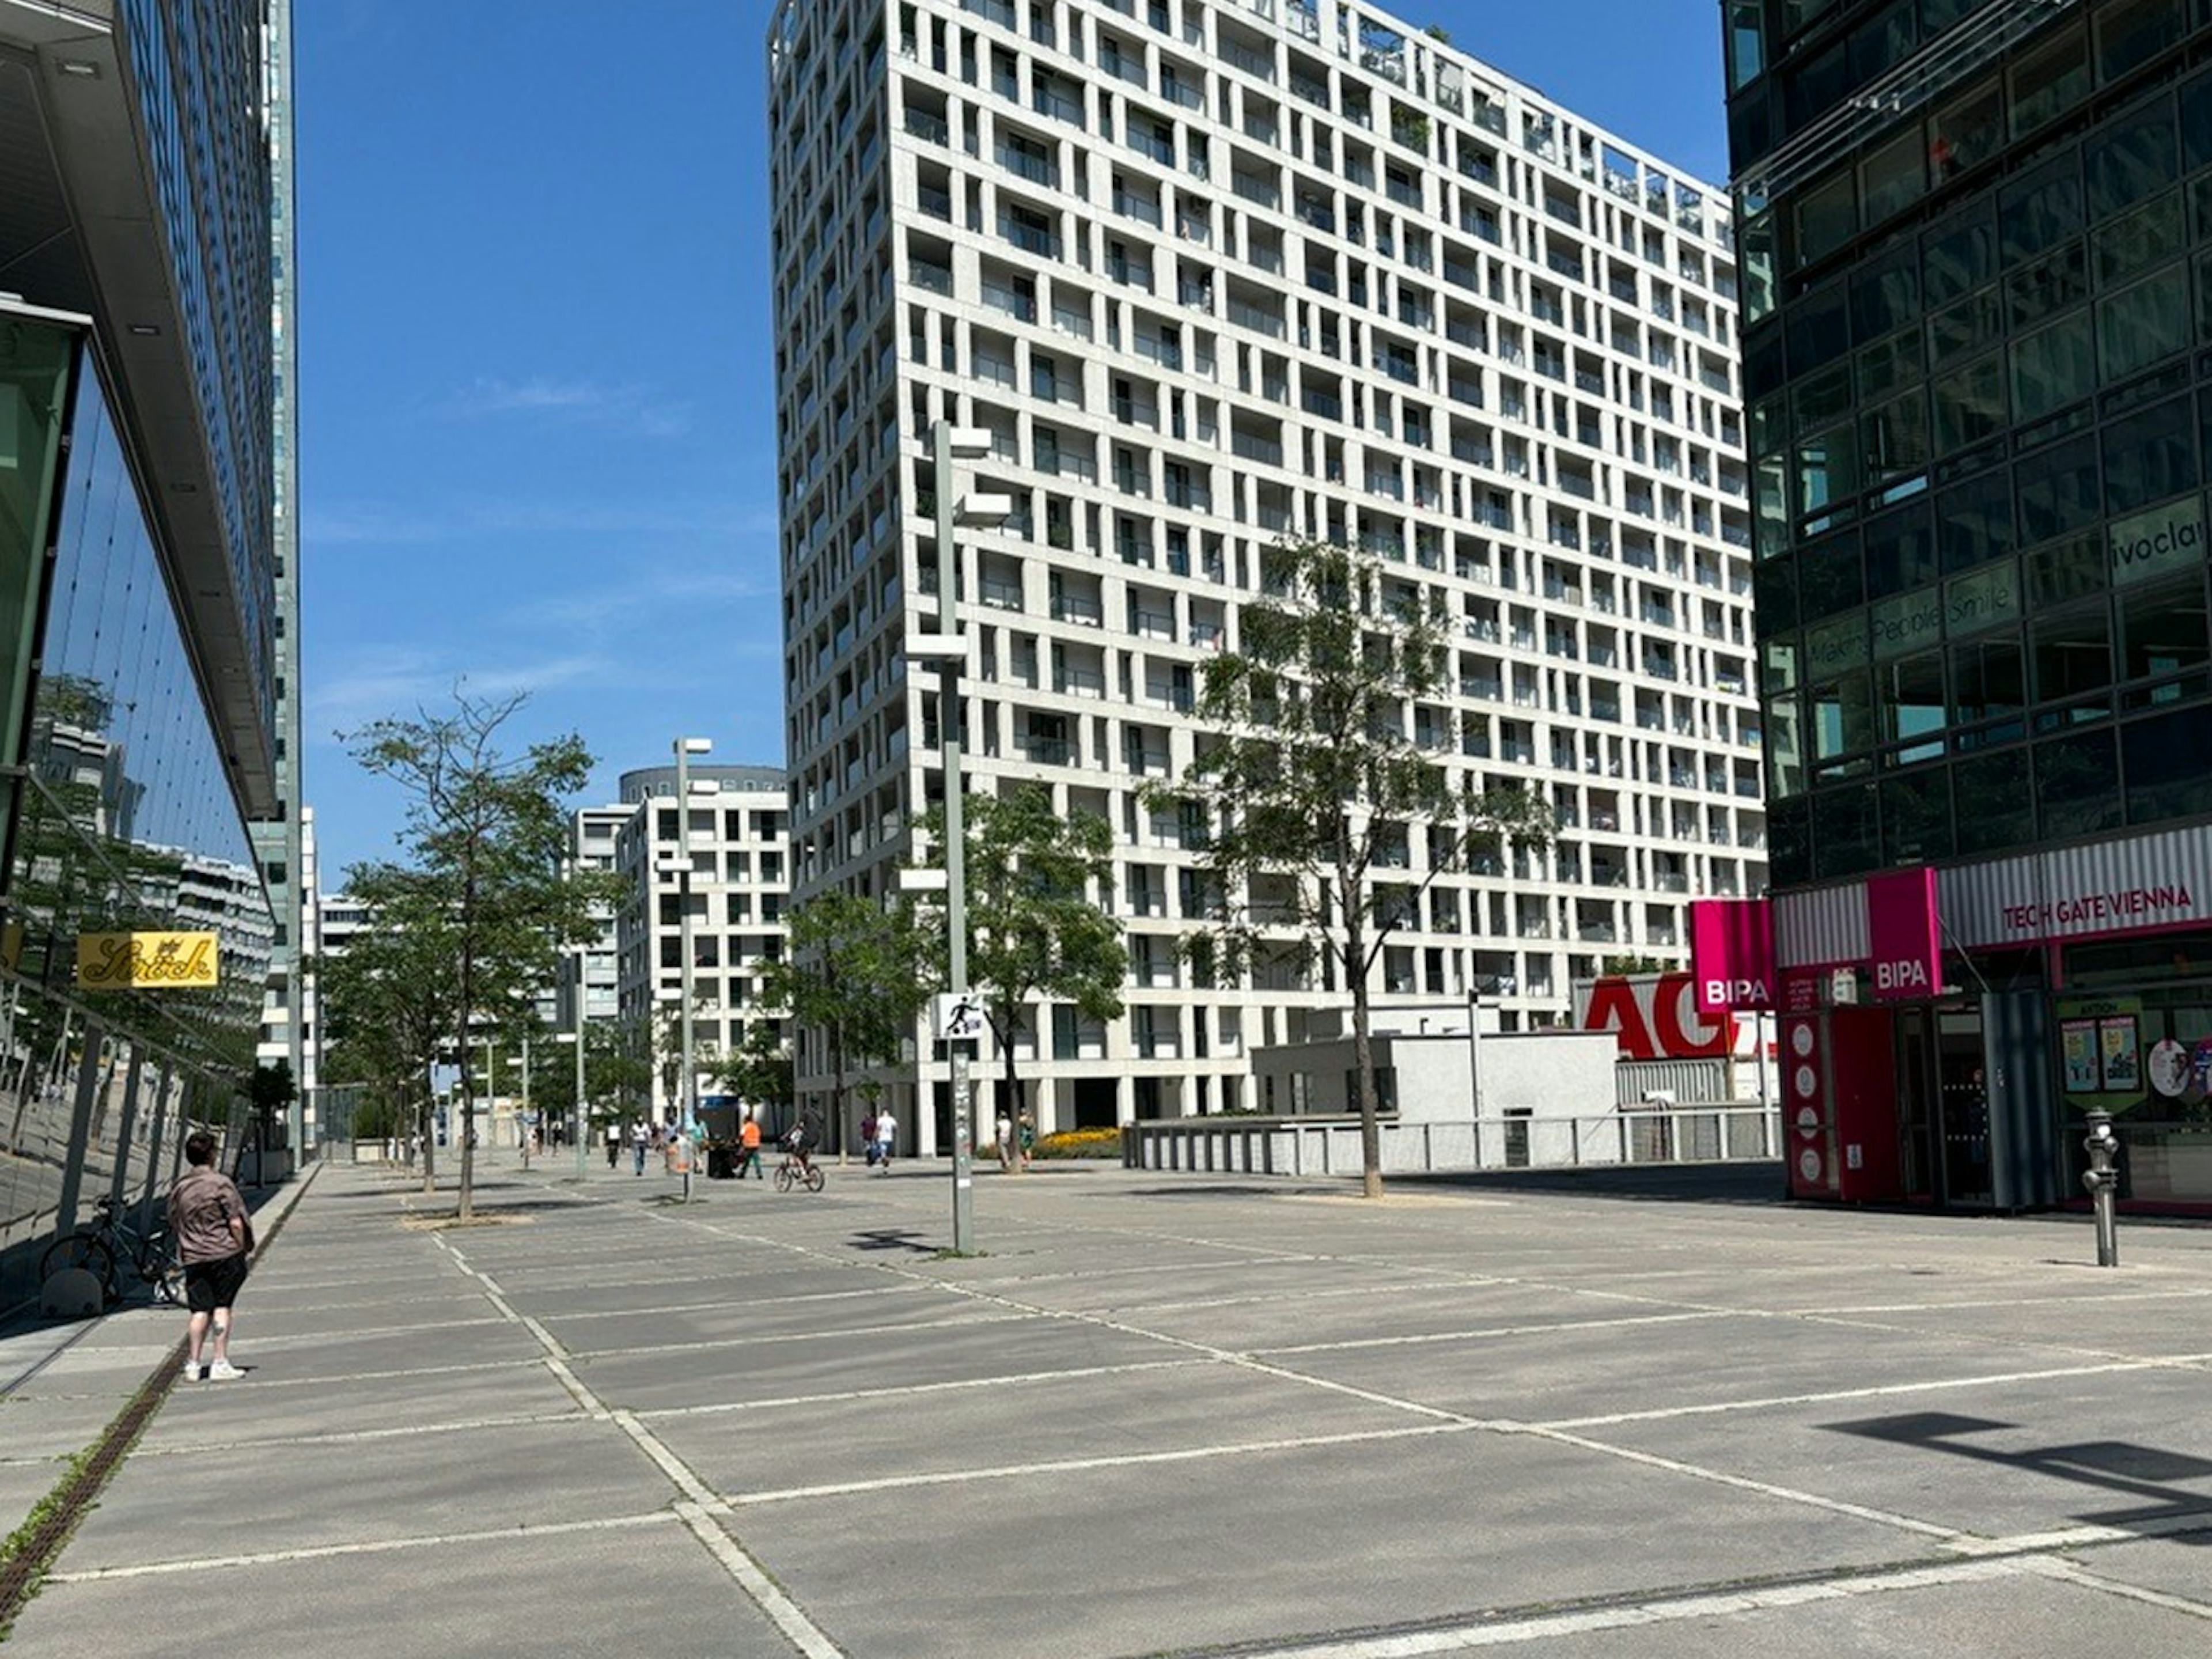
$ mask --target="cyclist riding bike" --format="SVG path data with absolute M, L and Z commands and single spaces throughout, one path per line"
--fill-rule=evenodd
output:
M 795 1125 L 782 1136 L 781 1148 L 795 1164 L 802 1175 L 811 1168 L 811 1139 L 804 1121 Z

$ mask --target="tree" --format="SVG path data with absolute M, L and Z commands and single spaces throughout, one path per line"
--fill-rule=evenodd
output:
M 1040 999 L 1071 1002 L 1087 1018 L 1104 1020 L 1119 1017 L 1127 961 L 1120 924 L 1102 904 L 1110 876 L 1111 828 L 1103 817 L 1080 811 L 1061 817 L 1043 785 L 1024 784 L 998 796 L 970 795 L 966 799 L 965 878 L 969 975 L 1003 1059 L 1006 1111 L 1018 1120 L 1025 1105 L 1014 1047 L 1031 1005 Z M 943 840 L 943 811 L 933 808 L 925 831 L 933 842 Z
M 457 688 L 451 711 L 382 720 L 345 738 L 356 759 L 368 771 L 398 784 L 410 799 L 404 842 L 436 902 L 425 929 L 448 947 L 455 965 L 454 1041 L 462 1058 L 465 1089 L 473 1022 L 480 1012 L 502 1015 L 553 979 L 561 951 L 599 937 L 603 883 L 562 872 L 568 830 L 563 800 L 583 788 L 592 758 L 574 733 L 530 746 L 517 757 L 501 752 L 501 730 L 526 701 L 523 696 L 485 701 Z M 461 1139 L 457 1214 L 465 1221 L 472 1214 L 474 1158 L 465 1133 Z
M 455 962 L 447 947 L 446 911 L 441 888 L 422 873 L 386 862 L 350 866 L 347 873 L 346 890 L 362 903 L 373 921 L 343 954 L 325 958 L 318 964 L 319 990 L 326 1049 L 323 1067 L 325 1082 L 356 1082 L 372 1088 L 386 1102 L 393 1118 L 410 1121 L 422 1138 L 424 1191 L 434 1188 L 435 1142 L 431 1075 L 450 1041 L 459 1001 Z
M 922 966 L 925 953 L 910 902 L 882 902 L 832 889 L 816 895 L 790 912 L 786 953 L 763 967 L 761 996 L 766 1006 L 784 1010 L 799 1027 L 819 1032 L 831 1078 L 830 1118 L 840 1152 L 847 1146 L 848 1079 L 854 1070 L 896 1057 L 902 1042 L 911 1036 L 927 994 Z
M 764 1020 L 748 1024 L 737 1052 L 725 1059 L 717 1078 L 725 1088 L 745 1102 L 781 1106 L 792 1103 L 795 1097 L 794 1069 L 792 1055 L 774 1023 Z
M 625 1115 L 628 1103 L 650 1091 L 653 1070 L 630 1023 L 588 1019 L 584 1025 L 586 1112 L 576 1114 L 574 1053 L 560 1036 L 541 1037 L 547 1057 L 532 1073 L 532 1105 L 556 1118 L 565 1119 L 580 1139 L 591 1139 L 593 1127 Z
M 1392 932 L 1419 915 L 1428 888 L 1443 873 L 1484 866 L 1506 848 L 1547 846 L 1554 825 L 1549 805 L 1534 793 L 1458 771 L 1439 757 L 1453 736 L 1446 726 L 1420 725 L 1415 706 L 1449 696 L 1446 619 L 1364 556 L 1329 544 L 1293 543 L 1262 553 L 1262 599 L 1242 611 L 1240 648 L 1208 662 L 1194 712 L 1207 732 L 1182 778 L 1146 792 L 1154 809 L 1175 803 L 1203 846 L 1215 915 L 1189 947 L 1203 975 L 1243 975 L 1259 956 L 1331 961 L 1352 1003 L 1355 1098 L 1361 1120 L 1364 1194 L 1382 1193 L 1380 1142 L 1370 1036 L 1369 976 Z M 1416 862 L 1415 830 L 1425 840 L 1425 859 Z

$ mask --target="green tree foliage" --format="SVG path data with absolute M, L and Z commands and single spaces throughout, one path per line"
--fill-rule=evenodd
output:
M 971 795 L 965 799 L 965 877 L 969 975 L 1003 1059 L 1006 1109 L 1018 1115 L 1024 1105 L 1014 1045 L 1034 1003 L 1072 1002 L 1085 1018 L 1102 1021 L 1119 1017 L 1127 963 L 1120 923 L 1104 907 L 1113 841 L 1110 825 L 1093 813 L 1057 813 L 1048 788 L 1030 783 L 995 796 Z M 924 831 L 933 842 L 944 840 L 942 809 L 933 809 Z
M 897 1057 L 902 1042 L 911 1036 L 927 994 L 923 969 L 925 952 L 911 904 L 902 900 L 884 903 L 834 890 L 817 894 L 790 913 L 786 954 L 765 965 L 762 978 L 763 1003 L 785 1011 L 798 1026 L 819 1033 L 831 1078 L 830 1115 L 836 1150 L 848 1146 L 854 1126 L 848 1107 L 853 1072 Z
M 761 1020 L 749 1024 L 737 1051 L 725 1059 L 717 1078 L 726 1090 L 748 1103 L 779 1107 L 788 1105 L 796 1097 L 793 1056 L 773 1021 Z
M 404 840 L 412 868 L 434 899 L 422 925 L 451 953 L 454 964 L 453 1037 L 465 1069 L 476 1016 L 489 1013 L 497 1024 L 553 978 L 562 951 L 598 937 L 602 924 L 594 907 L 607 896 L 602 882 L 562 870 L 568 827 L 563 802 L 584 787 L 592 760 L 580 738 L 572 733 L 509 755 L 501 749 L 502 730 L 526 700 L 522 696 L 484 701 L 457 689 L 451 709 L 377 721 L 345 739 L 360 765 L 400 787 L 410 802 Z M 465 1220 L 473 1212 L 473 1150 L 462 1135 L 457 1213 Z
M 635 1021 L 587 1020 L 584 1025 L 586 1112 L 580 1121 L 574 1113 L 576 1091 L 574 1051 L 568 1042 L 554 1034 L 541 1032 L 533 1036 L 532 1104 L 538 1109 L 568 1122 L 587 1140 L 611 1119 L 619 1121 L 638 1112 L 637 1102 L 649 1093 L 653 1076 L 646 1042 Z
M 1240 648 L 1207 663 L 1195 712 L 1207 735 L 1182 778 L 1147 792 L 1154 809 L 1176 805 L 1203 842 L 1214 917 L 1189 948 L 1201 975 L 1239 975 L 1261 964 L 1308 973 L 1324 958 L 1351 995 L 1365 1194 L 1381 1194 L 1381 1156 L 1370 1030 L 1369 975 L 1393 932 L 1419 916 L 1429 886 L 1447 872 L 1496 867 L 1507 849 L 1547 846 L 1554 826 L 1550 807 L 1535 794 L 1447 765 L 1439 754 L 1457 746 L 1449 730 L 1415 732 L 1414 706 L 1449 697 L 1447 617 L 1388 580 L 1375 560 L 1334 544 L 1299 542 L 1262 554 L 1262 599 L 1243 611 Z
M 430 1083 L 431 1069 L 449 1048 L 459 1005 L 455 959 L 448 950 L 447 915 L 440 886 L 422 872 L 388 863 L 355 866 L 348 871 L 347 890 L 372 919 L 343 954 L 325 958 L 317 966 L 325 1048 L 322 1073 L 326 1085 L 359 1084 L 382 1106 L 372 1121 L 409 1123 L 422 1138 L 425 1190 L 434 1181 L 435 1141 Z

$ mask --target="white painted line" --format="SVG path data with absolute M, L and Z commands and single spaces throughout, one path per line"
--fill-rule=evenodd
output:
M 2037 1557 L 2022 1563 L 2027 1569 L 2049 1578 L 2212 1622 L 2212 1602 L 2191 1599 L 2089 1571 L 2073 1564 L 2050 1557 Z
M 1414 1334 L 1280 1346 L 1263 1346 L 1249 1351 L 1256 1355 L 1283 1356 L 1486 1340 L 1560 1332 L 1598 1330 L 1700 1321 L 1729 1316 L 1715 1311 L 1695 1311 L 1470 1328 L 1445 1332 Z
M 1975 1562 L 1869 1574 L 1863 1577 L 1662 1600 L 1344 1641 L 1291 1644 L 1251 1653 L 1251 1659 L 1405 1659 L 1645 1626 L 1735 1616 L 1823 1601 L 2017 1577 L 2020 1564 Z
M 731 1494 L 728 1505 L 738 1509 L 778 1503 L 915 1488 L 1230 1458 L 1462 1433 L 1483 1426 L 1474 1423 L 1439 1423 L 1399 1428 L 1257 1441 L 1103 1456 L 989 1466 Z
M 692 1504 L 678 1504 L 676 1512 L 696 1537 L 807 1659 L 843 1659 L 843 1652 L 782 1591 L 757 1561 L 710 1517 L 708 1512 Z
M 70 1584 L 289 1563 L 449 1546 L 646 1528 L 666 1524 L 679 1518 L 672 1509 L 641 1514 L 562 1522 L 516 1525 L 483 1530 L 299 1547 L 278 1551 L 163 1561 L 50 1573 L 44 1579 L 46 1583 Z
M 195 1440 L 172 1445 L 140 1443 L 132 1450 L 132 1457 L 185 1457 L 212 1453 L 250 1452 L 270 1447 L 308 1447 L 411 1438 L 442 1433 L 527 1426 L 538 1427 L 589 1420 L 585 1414 L 570 1411 L 505 1414 L 456 1421 L 412 1424 L 380 1428 L 282 1436 L 257 1437 L 250 1440 L 225 1442 Z
M 1923 1522 L 1910 1516 L 1719 1471 L 1680 1460 L 1612 1445 L 1577 1435 L 1533 1425 L 1513 1425 L 1510 1430 L 1730 1488 L 1818 1509 L 1950 1543 L 1964 1535 L 1958 1529 Z
M 698 1340 L 695 1341 L 634 1345 L 600 1350 L 586 1348 L 573 1352 L 575 1358 L 587 1363 L 616 1358 L 732 1348 L 758 1349 L 848 1338 L 952 1328 L 970 1328 L 1037 1317 L 1035 1314 L 1018 1312 L 965 1314 L 957 1317 L 878 1325 Z
M 907 1282 L 848 1290 L 781 1296 L 764 1296 L 745 1293 L 728 1299 L 558 1313 L 550 1316 L 564 1324 L 585 1321 L 651 1316 L 696 1314 L 912 1295 L 921 1288 Z
M 699 1405 L 641 1410 L 635 1414 L 641 1419 L 689 1417 L 773 1410 L 1071 1380 L 1172 1369 L 1191 1369 L 1216 1363 L 1205 1357 L 1195 1357 L 984 1376 L 919 1384 L 897 1385 L 754 1400 L 726 1401 Z
M 1539 1426 L 1566 1430 L 1609 1426 L 1865 1399 L 2158 1369 L 2161 1362 L 2139 1361 L 1979 1375 L 1968 1376 L 1697 1404 L 1547 1421 Z

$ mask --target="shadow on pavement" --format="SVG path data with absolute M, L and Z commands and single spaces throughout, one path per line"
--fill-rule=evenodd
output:
M 1595 1167 L 1565 1170 L 1516 1170 L 1389 1175 L 1386 1183 L 1397 1188 L 1449 1188 L 1479 1191 L 1557 1194 L 1569 1196 L 1678 1203 L 1779 1206 L 1788 1203 L 1783 1164 L 1774 1161 L 1747 1164 Z

